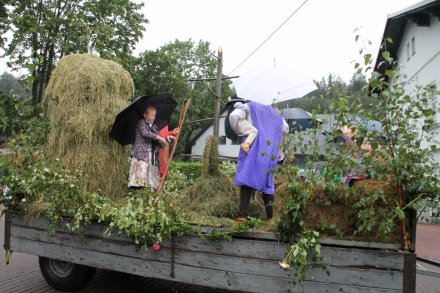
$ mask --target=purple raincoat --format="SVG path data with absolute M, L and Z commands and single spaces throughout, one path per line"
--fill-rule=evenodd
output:
M 274 194 L 274 173 L 277 165 L 279 154 L 279 146 L 282 142 L 283 132 L 283 124 L 281 114 L 274 109 L 269 105 L 264 105 L 254 102 L 248 102 L 253 125 L 258 129 L 258 134 L 252 145 L 247 155 L 241 148 L 239 153 L 234 183 L 239 186 L 243 185 L 248 186 L 267 194 Z

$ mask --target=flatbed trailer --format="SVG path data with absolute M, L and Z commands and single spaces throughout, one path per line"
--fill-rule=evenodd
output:
M 416 253 L 401 250 L 398 244 L 344 240 L 321 238 L 322 252 L 325 262 L 329 267 L 330 275 L 326 274 L 319 264 L 315 264 L 304 281 L 296 285 L 292 284 L 294 271 L 283 270 L 278 263 L 283 259 L 288 244 L 279 242 L 275 233 L 263 232 L 249 232 L 237 234 L 229 241 L 210 240 L 199 236 L 177 237 L 161 244 L 161 249 L 157 251 L 150 249 L 146 251 L 121 234 L 115 233 L 109 236 L 105 235 L 106 226 L 99 223 L 90 224 L 80 231 L 70 232 L 63 223 L 56 226 L 54 234 L 48 234 L 48 221 L 42 217 L 28 224 L 23 217 L 9 215 L 5 220 L 5 248 L 14 251 L 39 256 L 40 268 L 45 279 L 54 288 L 64 291 L 75 291 L 85 287 L 93 277 L 96 268 L 121 272 L 141 276 L 185 283 L 194 285 L 241 292 L 409 292 L 415 292 L 416 266 Z

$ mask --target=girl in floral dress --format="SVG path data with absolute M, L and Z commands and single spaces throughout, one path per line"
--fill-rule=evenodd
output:
M 156 113 L 156 109 L 152 106 L 148 106 L 143 114 L 143 119 L 140 119 L 136 127 L 135 138 L 131 152 L 131 163 L 129 177 L 128 187 L 135 188 L 140 188 L 149 187 L 153 189 L 157 189 L 160 182 L 160 176 L 159 149 L 170 141 L 175 139 L 175 137 L 170 135 L 164 138 L 159 135 L 159 130 L 156 124 L 154 124 Z

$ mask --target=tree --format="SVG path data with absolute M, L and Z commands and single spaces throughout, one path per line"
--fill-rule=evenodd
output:
M 302 98 L 281 103 L 281 108 L 288 107 L 298 107 L 311 112 L 315 111 L 318 113 L 334 113 L 333 105 L 335 101 L 342 97 L 347 98 L 348 104 L 351 106 L 366 110 L 372 107 L 375 102 L 375 99 L 368 95 L 368 84 L 366 76 L 360 72 L 356 72 L 348 84 L 345 83 L 339 76 L 335 76 L 331 74 L 326 78 L 323 77 L 320 81 L 314 81 L 318 88 L 318 89 Z
M 9 28 L 8 22 L 7 20 L 8 12 L 6 6 L 8 3 L 8 1 L 2 1 L 4 2 L 0 3 L 0 47 L 4 47 L 6 40 L 5 36 L 4 38 L 3 36 L 5 33 Z
M 41 102 L 45 87 L 58 60 L 69 53 L 97 53 L 103 58 L 119 61 L 129 58 L 134 47 L 142 35 L 144 29 L 143 24 L 148 22 L 139 11 L 143 4 L 137 4 L 129 0 L 28 0 L 22 1 L 12 0 L 6 23 L 10 24 L 14 34 L 6 50 L 6 54 L 11 59 L 10 66 L 17 68 L 27 68 L 30 73 L 30 79 L 32 83 L 32 96 L 34 105 Z
M 335 76 L 330 74 L 325 80 L 324 76 L 320 81 L 315 81 L 316 86 L 317 84 L 318 89 L 302 98 L 289 101 L 290 102 L 284 102 L 281 107 L 289 106 L 287 107 L 298 107 L 311 112 L 316 111 L 317 113 L 321 113 L 332 112 L 331 107 L 332 101 L 338 98 L 347 94 L 347 86 L 343 80 L 339 76 Z
M 186 121 L 194 121 L 203 120 L 199 123 L 189 123 L 185 125 L 181 135 L 181 140 L 186 143 L 184 147 L 185 152 L 189 152 L 191 148 L 191 138 L 201 130 L 206 123 L 213 123 L 208 119 L 214 117 L 214 98 L 215 80 L 217 68 L 217 61 L 213 56 L 214 52 L 209 49 L 209 42 L 200 41 L 197 43 L 191 40 L 185 41 L 175 40 L 154 51 L 146 51 L 132 61 L 130 65 L 133 79 L 137 90 L 137 94 L 151 94 L 159 92 L 171 92 L 180 105 L 184 99 L 191 98 L 191 105 L 188 111 Z M 231 82 L 227 80 L 223 82 L 222 91 L 222 96 L 227 97 L 233 93 L 229 86 Z M 197 79 L 200 81 L 188 81 L 191 80 Z M 207 78 L 212 80 L 202 80 Z M 173 117 L 177 118 L 177 114 Z M 175 124 L 173 120 L 171 124 Z M 180 107 L 176 110 L 179 111 Z
M 0 77 L 0 91 L 1 91 L 5 94 L 12 95 L 18 97 L 22 99 L 26 99 L 27 97 L 26 90 L 14 76 L 6 72 L 4 72 Z

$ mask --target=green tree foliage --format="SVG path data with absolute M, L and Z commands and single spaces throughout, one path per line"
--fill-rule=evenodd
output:
M 347 85 L 339 76 L 335 76 L 331 74 L 326 78 L 323 77 L 320 81 L 314 81 L 318 88 L 319 89 L 302 98 L 281 103 L 281 108 L 288 107 L 298 107 L 310 112 L 323 113 L 336 113 L 332 106 L 336 101 L 342 97 L 349 97 L 348 103 L 352 106 L 358 107 L 361 109 L 371 108 L 374 101 L 372 97 L 367 95 L 368 89 L 368 83 L 366 77 L 361 73 L 356 72 Z
M 27 97 L 25 88 L 22 85 L 14 76 L 6 72 L 4 72 L 0 77 L 0 90 L 4 93 L 9 95 L 13 95 L 22 99 L 26 99 Z
M 20 145 L 18 146 L 29 145 L 34 147 L 44 143 L 46 139 L 47 129 L 47 124 L 41 114 L 41 109 L 40 105 L 37 107 L 33 107 L 29 105 L 29 100 L 26 101 L 14 95 L 3 94 L 0 90 L 0 134 L 2 135 L 0 140 L 5 140 L 10 139 L 12 145 Z
M 208 42 L 203 41 L 195 42 L 191 40 L 185 41 L 175 40 L 154 51 L 145 51 L 137 58 L 133 58 L 129 65 L 138 95 L 149 94 L 160 92 L 171 92 L 174 98 L 178 101 L 179 106 L 184 99 L 191 98 L 191 105 L 187 114 L 186 121 L 197 121 L 202 120 L 201 122 L 185 124 L 181 134 L 181 141 L 186 143 L 184 146 L 181 142 L 179 151 L 189 152 L 191 145 L 191 139 L 207 124 L 212 123 L 212 120 L 203 120 L 213 118 L 214 114 L 214 102 L 215 82 L 218 60 L 214 57 L 215 53 L 210 50 Z M 224 80 L 222 86 L 222 96 L 224 100 L 233 93 L 229 86 L 231 82 L 228 80 Z M 175 121 L 171 121 L 171 126 L 175 126 Z M 180 111 L 180 107 L 177 107 L 176 113 Z M 178 115 L 174 115 L 174 119 L 178 119 Z
M 4 33 L 9 29 L 9 26 L 7 20 L 8 12 L 6 6 L 8 3 L 8 1 L 2 1 L 2 3 L 0 3 L 0 47 L 2 47 L 3 48 L 6 42 L 7 41 L 5 37 L 3 37 Z
M 17 121 L 15 121 L 18 117 L 16 106 L 18 104 L 18 100 L 12 96 L 0 92 L 0 134 L 8 136 L 10 135 Z
M 130 57 L 135 44 L 139 41 L 144 29 L 143 24 L 148 22 L 139 11 L 144 4 L 137 4 L 129 0 L 29 0 L 23 1 L 11 0 L 5 25 L 10 25 L 9 30 L 13 30 L 13 36 L 6 50 L 6 54 L 11 60 L 10 65 L 15 68 L 27 68 L 30 73 L 30 79 L 32 83 L 32 89 L 33 105 L 41 102 L 44 90 L 53 69 L 60 58 L 71 53 L 98 53 L 102 58 L 115 60 L 120 62 Z

